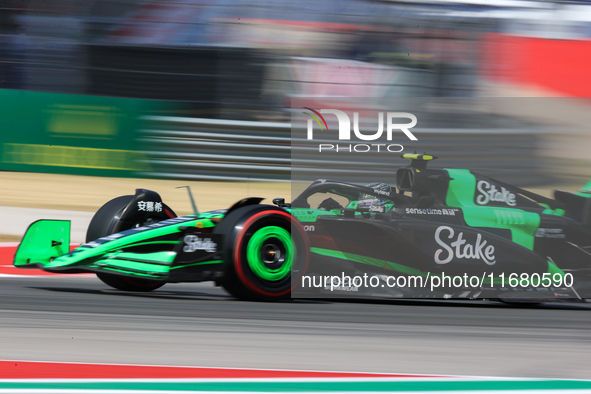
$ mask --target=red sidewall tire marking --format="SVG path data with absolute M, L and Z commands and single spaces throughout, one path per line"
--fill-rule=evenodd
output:
M 175 216 L 172 212 L 167 209 L 165 209 L 164 212 L 169 218 L 174 218 L 178 216 Z
M 291 291 L 291 287 L 280 293 L 272 293 L 264 291 L 254 284 L 245 274 L 242 268 L 241 261 L 241 249 L 245 234 L 252 223 L 264 216 L 275 214 L 281 215 L 287 217 L 292 224 L 292 228 L 295 227 L 300 233 L 304 242 L 304 245 L 306 257 L 305 266 L 303 272 L 307 269 L 309 244 L 307 235 L 300 224 L 288 213 L 284 211 L 267 210 L 267 211 L 258 212 L 246 220 L 237 236 L 234 253 L 234 267 L 241 281 L 251 290 L 259 294 L 270 297 L 279 297 L 287 294 Z

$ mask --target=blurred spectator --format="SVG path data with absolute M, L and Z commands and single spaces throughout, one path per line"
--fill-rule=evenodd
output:
M 15 89 L 21 89 L 23 82 L 23 56 L 20 45 L 22 41 L 20 37 L 22 30 L 17 21 L 15 9 L 13 7 L 13 1 L 5 1 L 0 8 L 0 88 Z
M 292 96 L 316 93 L 353 95 L 364 92 L 382 97 L 420 96 L 475 96 L 484 80 L 492 79 L 505 81 L 549 84 L 558 75 L 567 75 L 549 87 L 570 94 L 588 94 L 591 85 L 574 79 L 569 75 L 583 76 L 590 49 L 585 43 L 572 42 L 591 36 L 591 7 L 588 2 L 461 0 L 382 1 L 376 0 L 303 0 L 296 2 L 289 0 L 83 0 L 0 0 L 0 87 L 56 92 L 182 101 L 195 113 L 210 116 L 258 118 L 262 112 L 280 112 Z M 557 68 L 543 76 L 537 68 L 548 70 L 546 54 L 560 53 L 570 57 L 575 51 L 579 54 L 568 63 L 573 70 L 566 73 Z M 527 43 L 522 40 L 524 35 L 534 36 Z

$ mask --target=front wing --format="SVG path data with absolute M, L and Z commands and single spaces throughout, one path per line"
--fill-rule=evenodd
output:
M 69 250 L 70 238 L 70 222 L 58 220 L 39 220 L 30 225 L 15 255 L 14 266 L 20 268 L 41 268 L 48 272 L 63 273 L 100 272 L 170 282 L 190 282 L 216 279 L 224 274 L 223 238 L 221 234 L 201 233 L 194 225 L 195 217 L 184 217 L 172 219 L 142 228 L 129 230 L 86 243 L 71 251 Z

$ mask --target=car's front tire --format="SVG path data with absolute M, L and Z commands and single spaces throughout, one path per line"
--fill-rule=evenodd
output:
M 104 204 L 96 213 L 93 217 L 89 225 L 86 236 L 86 243 L 108 235 L 112 234 L 117 230 L 118 232 L 126 230 L 142 224 L 131 221 L 124 223 L 120 222 L 121 214 L 134 197 L 132 194 L 115 198 Z M 96 274 L 99 279 L 104 283 L 118 290 L 138 292 L 148 292 L 159 288 L 163 286 L 165 282 L 146 279 L 126 277 L 102 272 Z M 170 208 L 163 204 L 165 208 L 164 212 L 171 217 L 177 217 Z M 147 219 L 141 218 L 142 222 Z M 159 221 L 155 219 L 153 222 Z
M 300 223 L 287 212 L 276 207 L 264 205 L 254 205 L 240 208 L 229 213 L 221 222 L 215 232 L 225 234 L 226 275 L 219 283 L 232 295 L 239 299 L 271 301 L 289 297 L 294 286 L 298 283 L 307 266 L 309 250 L 307 236 Z

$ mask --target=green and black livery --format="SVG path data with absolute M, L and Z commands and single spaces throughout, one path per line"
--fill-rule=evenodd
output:
M 261 198 L 245 198 L 227 209 L 179 217 L 152 191 L 137 188 L 135 195 L 117 197 L 100 208 L 89 225 L 86 243 L 69 251 L 69 221 L 42 220 L 31 224 L 16 253 L 14 265 L 20 268 L 41 268 L 47 271 L 67 273 L 92 272 L 110 286 L 127 291 L 151 291 L 167 283 L 214 281 L 236 297 L 246 299 L 274 300 L 292 295 L 327 294 L 327 285 L 317 289 L 301 289 L 301 276 L 368 275 L 386 276 L 471 275 L 549 274 L 574 277 L 574 287 L 528 287 L 510 288 L 495 281 L 476 288 L 442 288 L 435 292 L 427 288 L 384 288 L 379 297 L 492 298 L 511 300 L 584 299 L 591 289 L 591 182 L 577 194 L 557 190 L 553 200 L 468 170 L 427 168 L 431 155 L 405 154 L 411 164 L 397 170 L 397 187 L 382 184 L 358 185 L 332 180 L 317 180 L 289 204 L 279 197 L 270 205 L 261 204 Z M 376 295 L 358 287 L 355 296 Z

